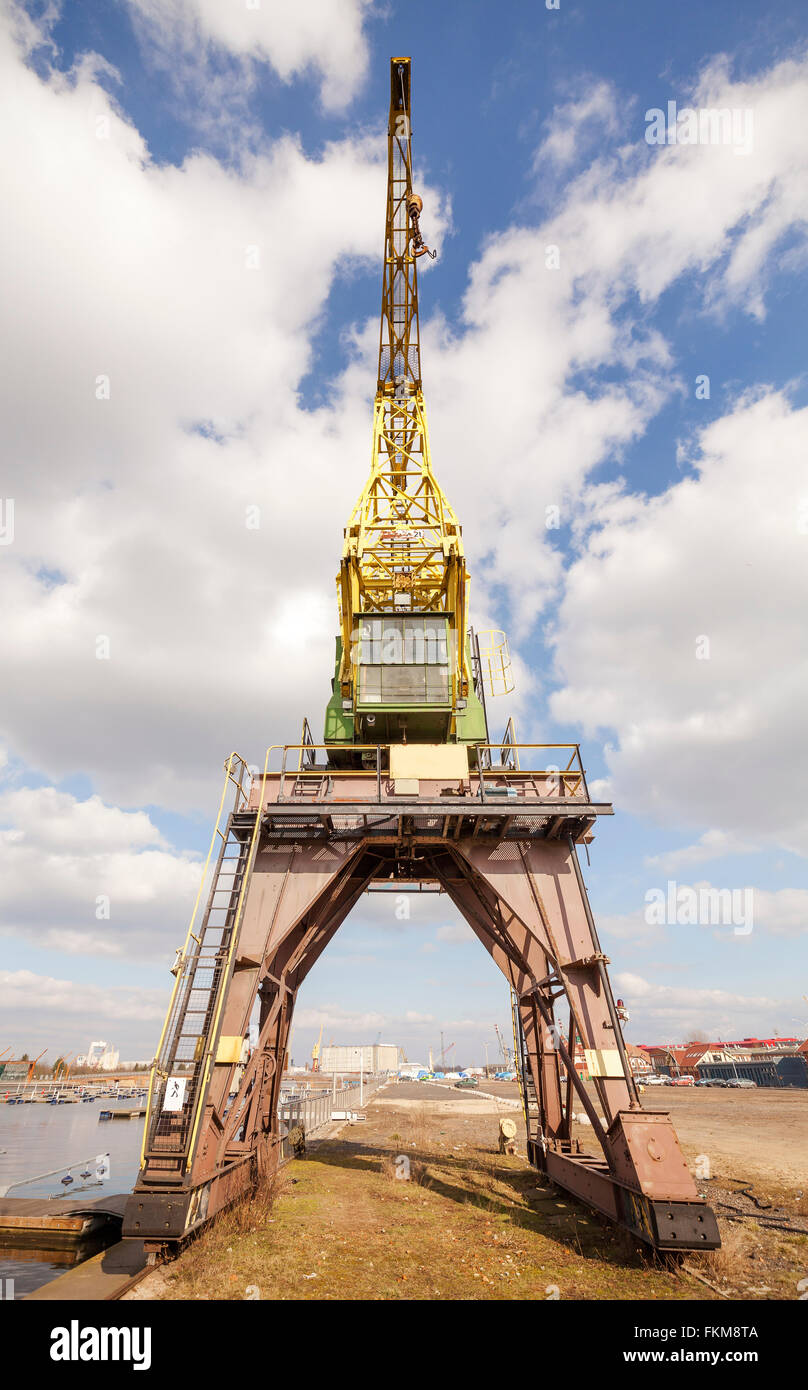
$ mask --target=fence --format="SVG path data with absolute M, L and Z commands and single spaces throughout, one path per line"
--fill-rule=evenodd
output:
M 390 1073 L 382 1073 L 364 1078 L 362 1082 L 338 1090 L 324 1089 L 316 1095 L 291 1098 L 281 1102 L 279 1113 L 283 1131 L 287 1132 L 294 1125 L 300 1125 L 308 1138 L 331 1122 L 331 1112 L 351 1110 L 365 1104 L 370 1096 L 389 1080 Z M 282 1142 L 282 1153 L 284 1157 L 291 1157 L 291 1149 L 285 1136 Z
M 87 1177 L 94 1177 L 94 1185 L 109 1180 L 109 1152 L 64 1165 L 56 1169 L 17 1180 L 0 1187 L 0 1198 L 4 1198 L 13 1188 L 17 1188 L 38 1182 L 50 1177 L 72 1176 L 72 1170 L 85 1168 Z M 60 1193 L 52 1194 L 54 1198 L 68 1195 L 67 1190 Z M 82 1187 L 75 1190 L 82 1191 Z

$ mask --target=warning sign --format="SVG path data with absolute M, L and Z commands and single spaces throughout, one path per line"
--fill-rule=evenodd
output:
M 176 1112 L 181 1110 L 184 1104 L 187 1081 L 185 1077 L 179 1078 L 173 1077 L 168 1079 L 162 1110 Z

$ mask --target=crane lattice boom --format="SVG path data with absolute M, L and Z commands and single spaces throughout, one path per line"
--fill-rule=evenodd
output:
M 394 740 L 475 742 L 488 737 L 483 707 L 473 687 L 468 619 L 469 582 L 459 521 L 432 471 L 426 412 L 422 386 L 418 299 L 418 260 L 429 251 L 420 232 L 421 199 L 412 188 L 410 58 L 391 59 L 391 90 L 388 129 L 388 168 L 381 322 L 370 475 L 346 526 L 338 585 L 341 627 L 334 691 L 326 723 L 326 742 L 375 742 L 384 735 Z

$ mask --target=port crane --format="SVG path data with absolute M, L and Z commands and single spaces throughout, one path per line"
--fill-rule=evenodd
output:
M 499 1049 L 503 1064 L 506 1069 L 510 1066 L 510 1056 L 502 1034 L 497 1024 L 495 1022 L 494 1027 Z
M 52 1074 L 52 1081 L 62 1080 L 67 1081 L 70 1074 L 70 1062 L 73 1054 L 66 1054 L 68 1055 L 58 1057 L 53 1067 Z
M 324 1023 L 321 1027 L 318 1038 L 312 1049 L 312 1072 L 319 1071 L 319 1058 L 323 1034 L 324 1028 Z
M 436 886 L 446 894 L 508 981 L 513 997 L 516 1063 L 524 1084 L 527 1159 L 538 1172 L 657 1249 L 712 1249 L 720 1242 L 714 1215 L 697 1191 L 667 1112 L 642 1107 L 577 853 L 612 806 L 593 800 L 577 744 L 518 745 L 511 727 L 497 744 L 490 741 L 485 697 L 509 682 L 503 634 L 492 634 L 484 650 L 469 626 L 469 577 L 459 521 L 433 472 L 424 400 L 418 308 L 418 267 L 426 258 L 421 199 L 412 186 L 410 58 L 391 59 L 382 304 L 370 474 L 345 528 L 338 581 L 339 628 L 323 744 L 316 744 L 306 720 L 298 745 L 271 745 L 258 776 L 236 752 L 230 755 L 207 863 L 182 953 L 152 1071 L 139 1175 L 124 1215 L 123 1233 L 156 1254 L 182 1242 L 276 1167 L 286 1149 L 278 1106 L 298 990 L 346 917 L 372 885 Z M 591 1089 L 575 1069 L 568 1048 L 580 1037 Z M 573 1127 L 576 1107 L 590 1119 L 585 1150 Z M 256 1007 L 259 1038 L 249 1044 Z
M 489 693 L 503 693 L 508 687 L 509 656 L 503 633 L 492 648 L 491 634 L 485 634 L 482 658 L 478 639 L 469 627 L 469 579 L 459 520 L 433 471 L 422 378 L 417 261 L 427 250 L 420 233 L 421 197 L 412 189 L 411 66 L 407 58 L 392 61 L 388 138 L 388 163 L 381 317 L 370 473 L 345 529 L 338 585 L 340 620 L 332 694 L 326 711 L 325 736 L 333 761 L 341 761 L 338 746 L 392 741 L 457 742 L 472 747 L 487 740 L 484 676 L 490 672 Z M 499 655 L 492 668 L 491 651 Z
M 30 1061 L 27 1076 L 27 1080 L 30 1081 L 34 1079 L 36 1066 L 48 1050 L 46 1047 L 34 1060 Z

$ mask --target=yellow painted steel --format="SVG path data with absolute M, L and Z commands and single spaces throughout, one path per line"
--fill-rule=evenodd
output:
M 224 764 L 225 774 L 219 806 L 208 851 L 201 876 L 189 926 L 182 952 L 182 959 L 186 956 L 192 939 L 198 943 L 199 939 L 194 930 L 203 890 L 208 877 L 210 865 L 217 839 L 222 837 L 221 824 L 229 783 L 234 783 L 244 796 L 244 777 L 249 766 L 240 754 L 233 752 Z M 154 1086 L 158 1073 L 166 1077 L 160 1070 L 159 1064 L 169 1023 L 172 1017 L 177 994 L 182 982 L 182 971 L 178 970 L 150 1075 L 149 1088 L 141 1149 L 140 1164 L 144 1165 L 147 1140 L 150 1128 Z M 269 755 L 271 750 L 267 750 L 262 787 L 262 800 Z M 254 844 L 260 814 L 257 814 L 252 844 Z M 236 923 L 237 925 L 241 909 L 240 899 Z M 240 769 L 238 776 L 233 776 L 236 768 Z M 232 940 L 234 944 L 236 934 L 234 930 Z
M 192 939 L 198 940 L 193 931 L 203 890 L 207 877 L 223 811 L 228 787 L 228 783 L 231 779 L 234 760 L 244 762 L 240 755 L 233 752 L 224 764 L 225 774 L 219 806 L 205 863 L 203 868 L 188 930 L 182 952 L 184 959 Z M 161 1055 L 169 1022 L 172 1016 L 177 993 L 181 985 L 182 971 L 178 970 L 151 1071 L 141 1151 L 141 1168 L 144 1164 L 146 1144 L 150 1128 L 154 1083 L 159 1070 L 159 1059 Z
M 619 1049 L 584 1049 L 586 1063 L 589 1076 L 595 1078 L 611 1078 L 620 1079 L 624 1074 Z
M 496 629 L 478 630 L 479 655 L 487 691 L 492 697 L 512 693 L 515 687 L 508 641 L 505 631 Z
M 259 804 L 256 809 L 255 820 L 232 929 L 223 977 L 228 980 L 232 961 L 238 939 L 242 914 L 251 877 L 251 870 L 255 855 L 260 827 L 267 772 L 268 750 L 266 755 Z M 207 1036 L 207 1055 L 201 1083 L 197 1090 L 196 1111 L 192 1127 L 185 1166 L 190 1169 L 193 1159 L 195 1145 L 213 1062 L 213 1041 L 217 1035 L 227 992 L 221 989 L 213 1021 Z
M 448 779 L 467 780 L 469 776 L 468 750 L 463 744 L 390 744 L 389 757 L 390 776 L 394 779 Z
M 514 1064 L 519 1086 L 523 1112 L 528 1135 L 530 1131 L 530 1123 L 528 1099 L 522 1073 L 523 1059 L 518 1036 L 519 1026 L 517 1010 L 519 1006 L 516 992 L 512 986 L 509 990 L 514 1046 Z
M 375 400 L 370 475 L 346 526 L 341 567 L 337 582 L 340 605 L 342 652 L 339 680 L 343 700 L 353 700 L 356 684 L 359 630 L 363 616 L 385 612 L 431 612 L 448 614 L 455 640 L 452 644 L 452 705 L 468 695 L 470 679 L 465 646 L 468 618 L 469 581 L 459 521 L 432 471 L 427 420 L 421 380 L 417 261 L 423 250 L 411 210 L 420 203 L 412 189 L 409 57 L 391 60 L 391 97 L 388 130 L 388 174 L 383 287 L 377 389 Z
M 223 1034 L 220 1038 L 216 1051 L 216 1064 L 236 1064 L 240 1062 L 244 1048 L 244 1039 L 241 1035 L 229 1036 Z

